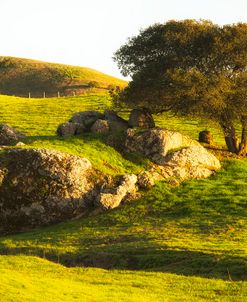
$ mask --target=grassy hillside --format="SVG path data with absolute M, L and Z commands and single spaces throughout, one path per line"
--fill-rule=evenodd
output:
M 142 198 L 114 210 L 97 215 L 96 213 L 76 221 L 71 221 L 21 234 L 0 237 L 0 254 L 5 255 L 0 257 L 0 293 L 3 301 L 54 301 L 54 295 L 57 301 L 207 301 L 247 301 L 247 206 L 246 202 L 247 188 L 247 160 L 225 160 L 221 171 L 211 178 L 198 181 L 187 181 L 177 188 L 162 181 L 153 189 L 143 193 Z M 134 154 L 121 154 L 105 143 L 105 136 L 85 134 L 74 138 L 61 139 L 55 136 L 56 125 L 67 120 L 74 112 L 89 109 L 104 109 L 111 104 L 106 94 L 89 94 L 81 97 L 52 99 L 26 99 L 0 96 L 0 122 L 5 122 L 27 133 L 27 146 L 44 147 L 61 150 L 89 158 L 100 171 L 113 175 L 122 174 L 128 171 L 136 173 L 148 166 L 148 161 Z M 195 120 L 181 120 L 164 115 L 156 117 L 158 124 L 169 128 L 179 130 L 196 138 L 199 131 L 207 127 L 215 134 L 217 143 L 222 144 L 222 136 L 216 125 Z M 93 268 L 78 268 L 78 266 L 100 267 L 119 270 L 110 271 Z
M 106 88 L 110 85 L 118 86 L 122 87 L 126 85 L 125 81 L 110 76 L 89 68 L 58 64 L 44 62 L 26 59 L 10 57 L 0 57 L 0 91 L 2 94 L 15 95 L 27 97 L 31 92 L 31 96 L 37 97 L 41 97 L 45 91 L 46 96 L 56 96 L 58 92 L 62 95 L 67 95 L 80 94 L 86 89 L 90 88 L 90 86 L 95 86 L 103 88 Z

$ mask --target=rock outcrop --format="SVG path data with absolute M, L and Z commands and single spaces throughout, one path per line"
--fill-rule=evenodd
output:
M 212 175 L 216 171 L 220 169 L 221 167 L 219 160 L 212 154 L 207 151 L 204 147 L 200 146 L 189 146 L 178 151 L 168 154 L 165 159 L 162 166 L 159 166 L 159 170 L 165 179 L 176 178 L 181 181 L 191 179 L 195 179 L 206 178 Z
M 153 128 L 155 127 L 155 123 L 153 118 L 149 111 L 144 109 L 133 109 L 130 114 L 129 120 L 128 122 L 130 127 L 136 127 L 148 129 L 149 128 Z
M 152 129 L 142 132 L 137 132 L 133 129 L 127 129 L 127 137 L 125 143 L 127 150 L 131 152 L 137 152 L 142 154 L 150 159 L 154 162 L 159 165 L 163 165 L 166 161 L 166 155 L 172 150 L 179 148 L 190 146 L 196 146 L 201 144 L 193 140 L 187 136 L 185 136 L 180 133 L 163 129 L 157 128 Z
M 9 146 L 10 145 L 14 145 L 19 142 L 25 139 L 25 135 L 12 127 L 9 126 L 5 124 L 0 124 L 0 146 L 3 145 Z
M 0 230 L 8 229 L 19 230 L 26 227 L 32 227 L 40 225 L 45 225 L 56 222 L 63 221 L 76 216 L 84 211 L 85 207 L 85 203 L 89 201 L 92 193 L 93 185 L 90 179 L 91 173 L 91 163 L 86 159 L 60 152 L 43 149 L 12 149 L 1 154 L 0 159 Z
M 102 207 L 104 209 L 112 209 L 118 207 L 123 200 L 127 198 L 129 194 L 134 195 L 136 192 L 136 188 L 137 176 L 133 174 L 129 175 L 124 175 L 120 181 L 120 183 L 114 188 L 109 189 L 105 189 L 101 192 L 97 198 L 96 203 Z

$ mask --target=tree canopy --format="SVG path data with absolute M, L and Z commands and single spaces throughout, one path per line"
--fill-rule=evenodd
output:
M 142 31 L 136 36 L 130 39 L 115 53 L 114 58 L 124 76 L 132 76 L 132 80 L 120 95 L 118 101 L 125 103 L 130 107 L 146 107 L 153 113 L 170 110 L 179 115 L 185 115 L 205 117 L 217 121 L 223 130 L 229 151 L 247 154 L 247 124 L 246 120 L 247 110 L 247 24 L 241 23 L 237 24 L 220 26 L 208 21 L 185 20 L 183 21 L 170 21 L 164 24 L 155 24 Z M 241 121 L 243 128 L 242 140 L 239 146 L 236 136 L 234 124 L 235 119 Z

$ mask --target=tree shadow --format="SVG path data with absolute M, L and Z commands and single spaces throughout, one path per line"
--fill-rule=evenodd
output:
M 16 255 L 25 254 L 31 256 L 37 256 L 68 267 L 90 267 L 108 269 L 118 269 L 142 271 L 153 272 L 159 272 L 172 273 L 180 275 L 219 279 L 234 281 L 247 281 L 247 258 L 228 255 L 222 255 L 204 252 L 185 250 L 179 250 L 175 247 L 171 249 L 164 246 L 163 247 L 143 248 L 138 248 L 130 250 L 125 249 L 112 252 L 102 247 L 96 251 L 76 253 L 66 253 L 43 250 L 39 248 L 31 249 L 26 247 L 14 248 L 0 248 L 0 255 Z

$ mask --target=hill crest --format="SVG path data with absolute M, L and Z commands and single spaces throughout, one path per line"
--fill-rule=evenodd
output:
M 48 96 L 57 96 L 58 91 L 62 95 L 80 94 L 89 88 L 101 88 L 106 89 L 113 86 L 118 86 L 123 87 L 127 85 L 126 81 L 108 75 L 91 68 L 81 67 L 70 65 L 55 63 L 50 63 L 42 61 L 29 59 L 6 56 L 2 56 L 0 59 L 0 93 L 2 94 L 22 96 L 27 97 L 30 93 L 34 97 L 40 97 L 45 91 Z

